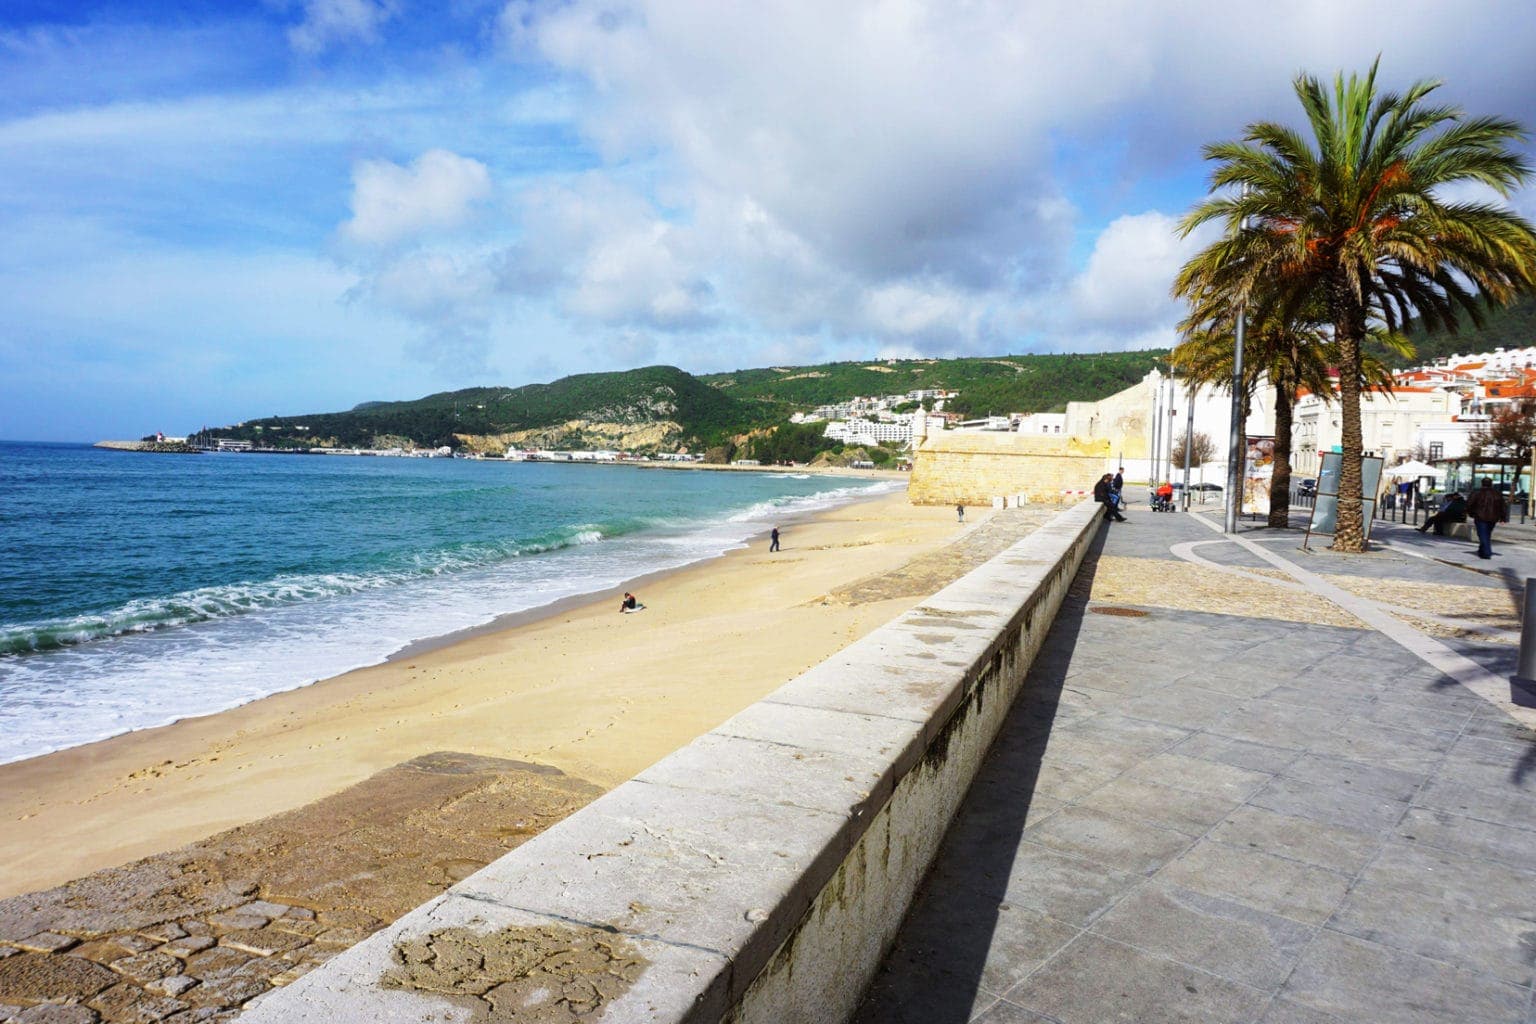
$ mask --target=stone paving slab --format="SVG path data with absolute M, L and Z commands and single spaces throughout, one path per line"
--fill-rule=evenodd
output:
M 1269 1024 L 1536 1023 L 1536 731 L 1375 631 L 1137 604 L 1138 615 L 1097 615 L 1093 579 L 1100 556 L 1172 559 L 1176 545 L 1229 565 L 1253 559 L 1188 515 L 1149 515 L 1132 506 L 1129 524 L 1105 527 L 946 843 L 856 1022 L 923 1021 L 927 1024 L 1151 1024 L 1164 1021 Z M 1536 547 L 1505 541 L 1500 573 L 1447 564 L 1434 540 L 1390 526 L 1377 535 L 1394 548 L 1363 556 L 1298 553 L 1298 534 L 1244 534 L 1319 575 L 1499 588 L 1536 566 Z M 1492 672 L 1508 672 L 1514 651 L 1488 642 L 1442 641 Z

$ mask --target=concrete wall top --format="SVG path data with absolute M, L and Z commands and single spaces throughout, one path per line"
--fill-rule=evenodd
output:
M 1108 439 L 1068 436 L 1027 434 L 1018 432 L 946 431 L 929 435 L 920 447 L 922 451 L 934 452 L 1078 457 L 1108 458 L 1112 451 Z
M 517 1014 L 517 1021 L 567 1021 L 602 1009 L 603 1022 L 717 1021 L 742 995 L 793 931 L 903 778 L 922 758 L 1011 630 L 1049 627 L 1032 621 L 1034 598 L 1083 537 L 1099 525 L 1099 507 L 1089 501 L 1066 511 L 992 560 L 436 898 L 286 988 L 268 993 L 239 1018 L 247 1024 L 323 1021 L 466 1021 Z

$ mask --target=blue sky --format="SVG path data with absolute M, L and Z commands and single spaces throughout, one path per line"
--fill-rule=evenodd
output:
M 0 438 L 86 440 L 317 411 L 477 384 L 517 385 L 579 372 L 668 362 L 695 372 L 873 356 L 1105 350 L 1169 344 L 1178 310 L 1165 295 L 1172 272 L 1199 240 L 1177 238 L 1172 225 L 1206 189 L 1199 147 L 1262 117 L 1298 120 L 1290 83 L 1296 72 L 1363 68 L 1379 52 L 1388 85 L 1442 77 L 1444 98 L 1473 112 L 1536 119 L 1536 24 L 1524 3 L 1198 3 L 863 0 L 830 3 L 632 0 L 260 0 L 163 3 L 11 0 L 0 8 Z M 1513 205 L 1530 216 L 1536 203 L 1525 193 Z

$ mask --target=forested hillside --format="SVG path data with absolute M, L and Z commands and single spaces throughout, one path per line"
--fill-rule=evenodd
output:
M 676 428 L 664 432 L 667 444 L 705 446 L 771 420 L 771 412 L 758 404 L 742 403 L 675 367 L 656 366 L 628 371 L 574 375 L 550 383 L 511 388 L 469 388 L 407 401 L 363 403 L 348 411 L 261 419 L 213 431 L 214 436 L 240 438 L 275 447 L 321 445 L 369 447 L 384 439 L 426 447 L 459 446 L 462 436 L 497 436 L 574 424 L 567 432 L 663 423 Z
M 922 388 L 960 392 L 945 408 L 968 416 L 1061 409 L 1067 401 L 1098 399 L 1139 381 L 1164 351 L 889 361 L 746 370 L 696 377 L 674 367 L 659 366 L 619 372 L 584 374 L 517 388 L 469 388 L 407 401 L 365 402 L 348 411 L 274 417 L 211 430 L 211 436 L 249 440 L 266 447 L 384 447 L 398 445 L 503 448 L 509 443 L 674 450 L 684 446 L 698 451 L 785 420 L 793 413 L 859 396 L 903 394 Z M 624 429 L 646 425 L 658 427 L 648 433 Z
M 861 396 L 894 395 L 935 388 L 959 393 L 944 408 L 968 416 L 1061 410 L 1069 400 L 1097 400 L 1136 383 L 1168 354 L 1163 350 L 1106 353 L 882 360 L 742 370 L 698 376 L 667 366 L 570 376 L 550 383 L 511 388 L 469 388 L 407 401 L 365 402 L 348 411 L 276 417 L 210 431 L 213 436 L 246 439 L 267 447 L 405 445 L 503 450 L 508 443 L 556 447 L 621 447 L 637 450 L 730 448 L 730 439 L 756 433 L 760 457 L 794 457 L 819 444 L 811 431 L 764 434 L 764 428 L 784 423 L 792 413 Z M 1430 333 L 1411 323 L 1406 332 L 1418 348 L 1415 357 L 1388 359 L 1397 366 L 1428 362 L 1446 355 L 1536 345 L 1536 296 L 1505 309 L 1488 311 L 1483 329 L 1464 321 L 1460 334 Z
M 1450 355 L 1489 352 L 1499 348 L 1525 348 L 1536 344 L 1536 296 L 1528 296 L 1505 308 L 1485 312 L 1485 326 L 1479 330 L 1467 317 L 1462 316 L 1458 334 L 1442 331 L 1431 333 L 1416 321 L 1410 324 L 1405 332 L 1416 348 L 1416 354 L 1410 358 L 1391 356 L 1388 361 L 1393 366 L 1406 366 L 1432 362 Z
M 968 415 L 1047 411 L 1063 407 L 1070 400 L 1097 400 L 1140 381 L 1158 360 L 1167 358 L 1165 349 L 1130 352 L 834 363 L 811 366 L 744 370 L 700 376 L 701 380 L 741 400 L 772 403 L 792 409 L 806 409 L 859 396 L 900 394 L 919 389 L 959 390 L 959 398 L 947 403 L 946 409 Z

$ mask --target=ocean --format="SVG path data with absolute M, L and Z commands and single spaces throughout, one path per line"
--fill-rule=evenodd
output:
M 384 660 L 410 645 L 723 554 L 785 519 L 894 488 L 887 482 L 804 474 L 670 471 L 630 467 L 459 460 L 233 454 L 159 455 L 116 452 L 77 445 L 0 442 L 0 700 L 0 764 L 230 707 Z

